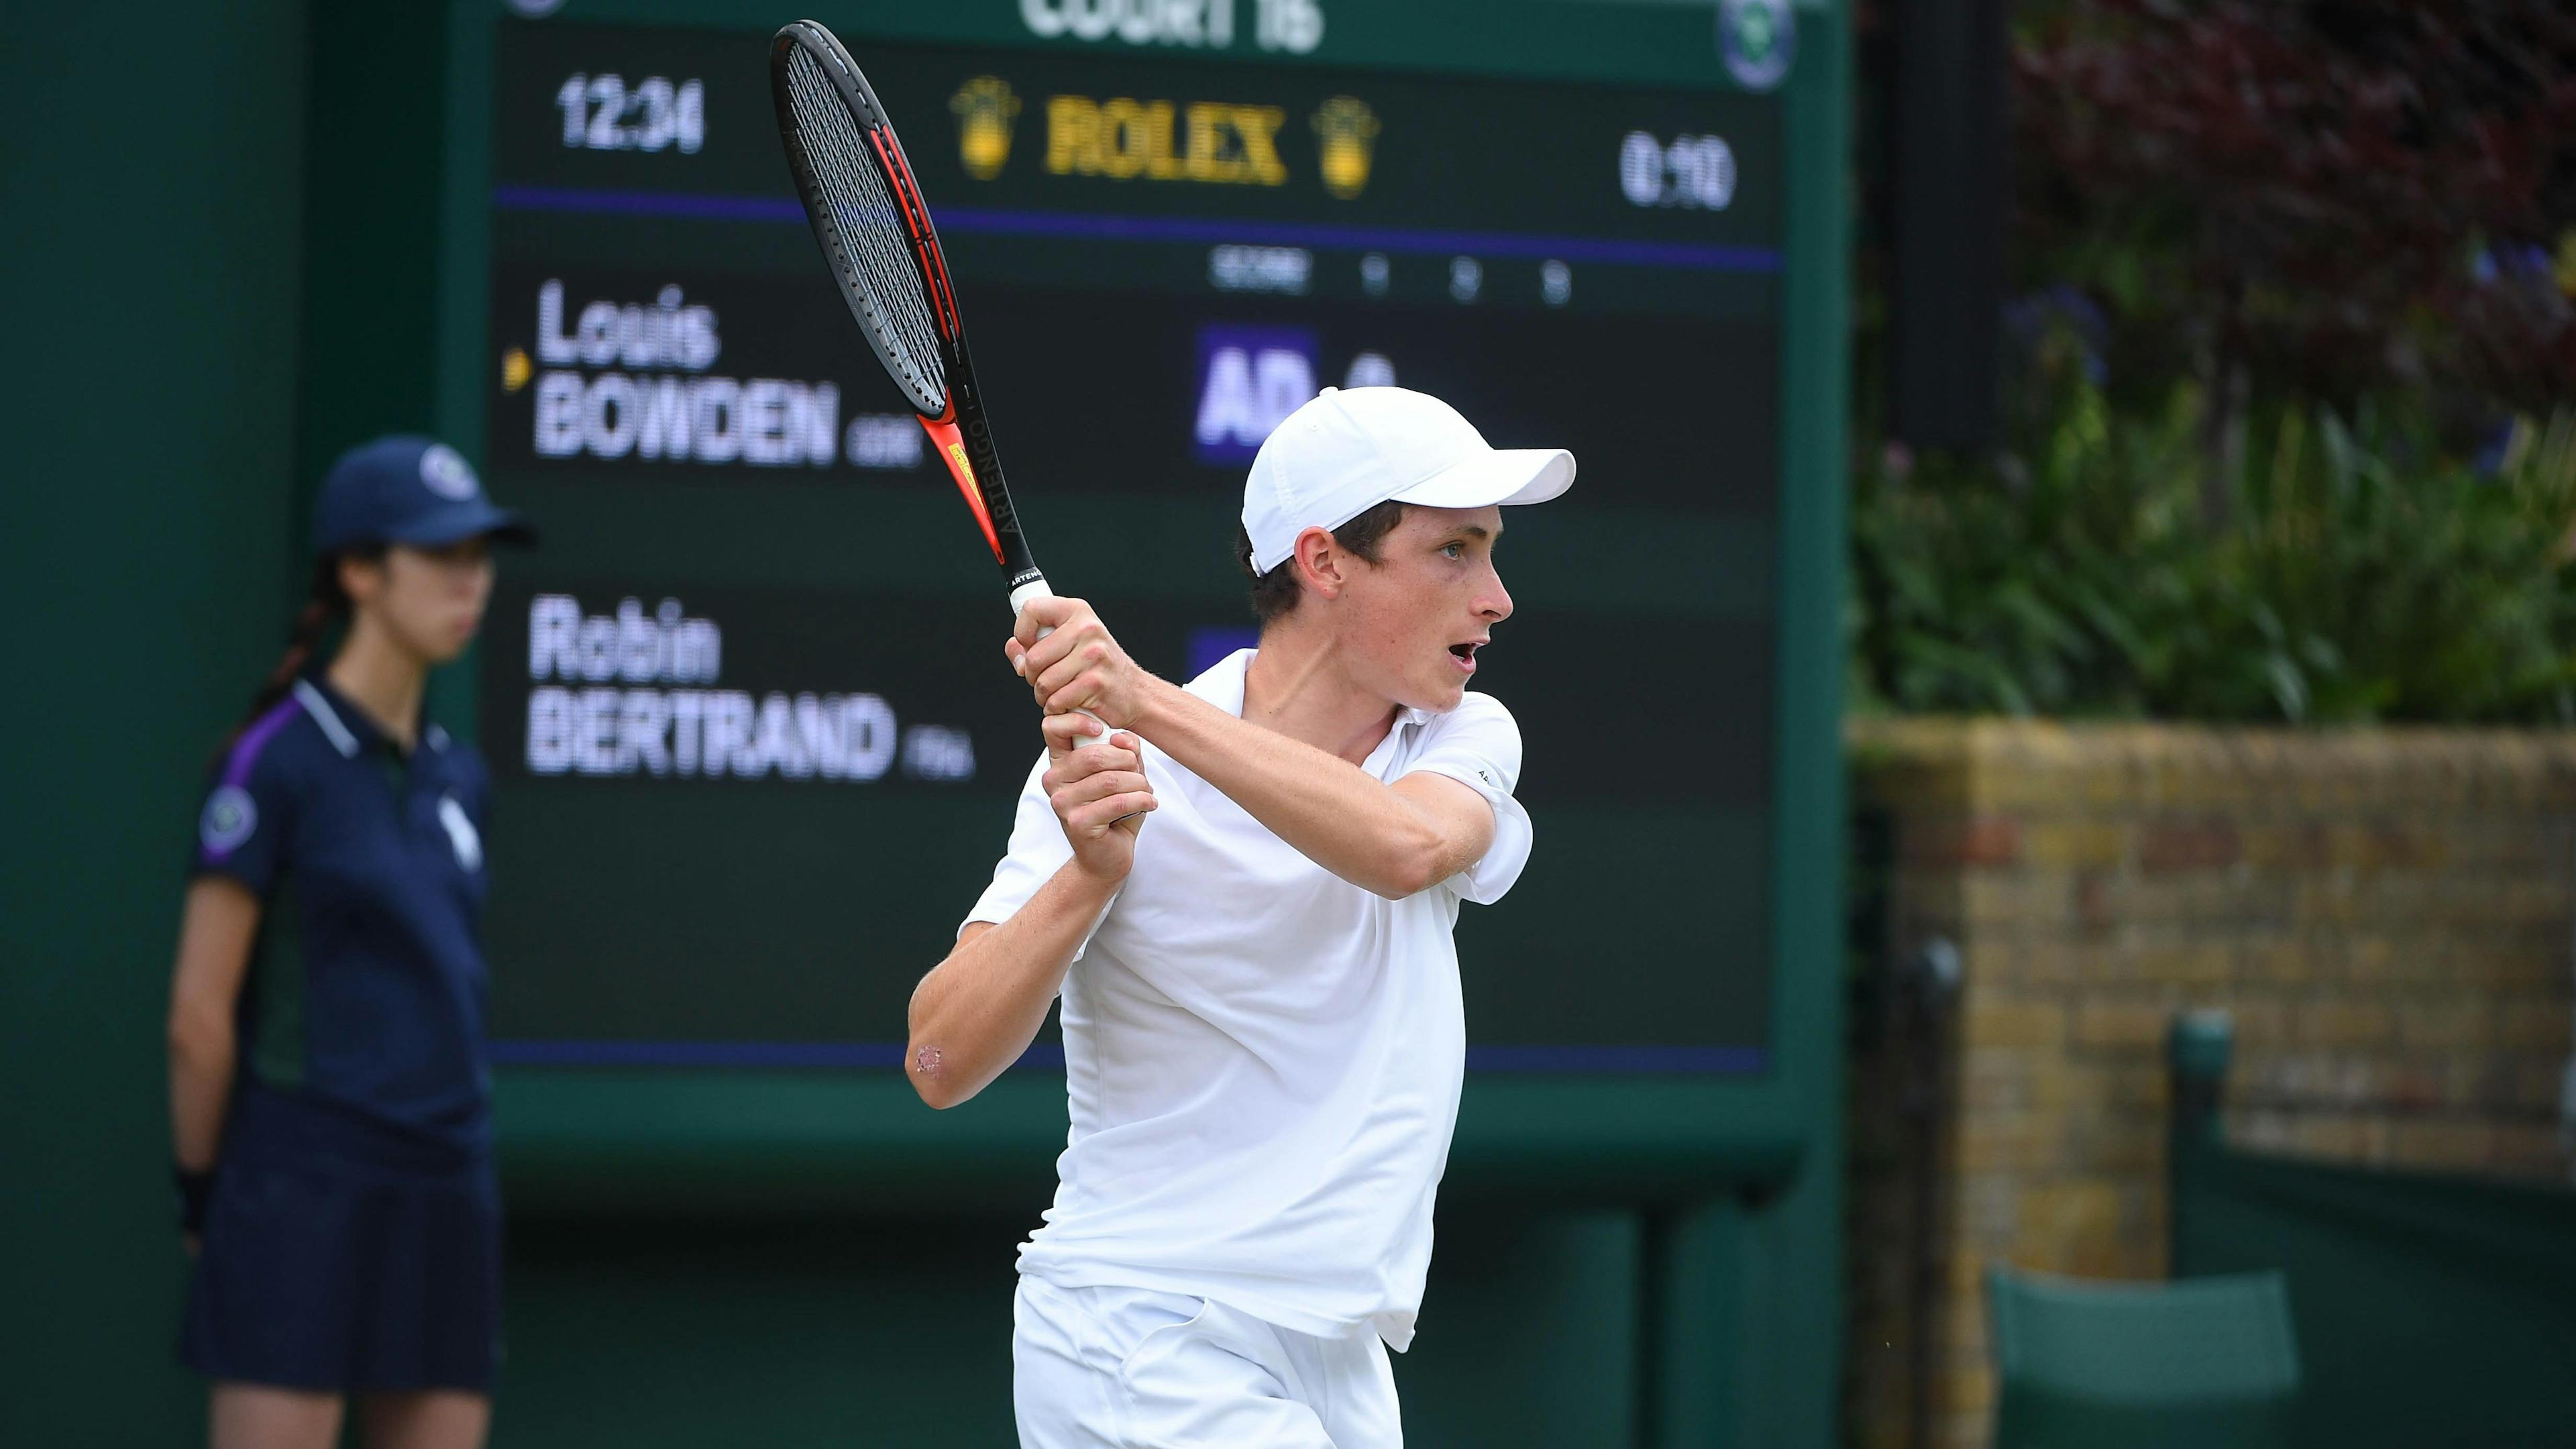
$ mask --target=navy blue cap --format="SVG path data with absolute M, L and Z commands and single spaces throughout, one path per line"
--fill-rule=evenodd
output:
M 436 549 L 481 535 L 503 542 L 534 543 L 535 531 L 518 512 L 495 507 L 483 493 L 475 471 L 457 451 L 426 436 L 389 434 L 345 453 L 328 472 L 315 506 L 313 547 L 318 556 L 357 546 L 395 544 Z

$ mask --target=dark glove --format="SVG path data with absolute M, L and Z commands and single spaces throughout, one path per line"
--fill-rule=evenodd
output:
M 173 1167 L 180 1227 L 183 1233 L 194 1236 L 202 1235 L 211 1197 L 214 1174 L 210 1171 L 192 1171 Z

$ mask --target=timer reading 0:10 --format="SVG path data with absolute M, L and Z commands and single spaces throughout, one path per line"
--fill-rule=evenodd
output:
M 1677 206 L 1688 209 L 1723 210 L 1731 203 L 1738 173 L 1732 147 L 1721 137 L 1713 135 L 1682 135 L 1667 143 L 1641 129 L 1624 137 L 1619 162 L 1621 188 L 1629 201 L 1639 207 Z
M 704 83 L 696 78 L 678 82 L 659 76 L 644 77 L 630 89 L 622 77 L 613 73 L 594 75 L 575 73 L 559 89 L 554 102 L 562 113 L 562 142 L 566 147 L 589 150 L 658 152 L 675 145 L 680 152 L 694 154 L 704 145 Z

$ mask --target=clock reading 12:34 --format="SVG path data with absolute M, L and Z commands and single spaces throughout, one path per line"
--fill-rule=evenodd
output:
M 659 152 L 673 147 L 691 155 L 702 149 L 705 133 L 703 81 L 693 78 L 675 82 L 663 76 L 647 76 L 630 86 L 621 75 L 574 73 L 556 91 L 555 104 L 562 114 L 561 144 L 578 150 Z

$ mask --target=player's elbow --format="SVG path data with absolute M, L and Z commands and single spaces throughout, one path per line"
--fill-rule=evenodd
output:
M 906 1078 L 922 1101 L 934 1110 L 945 1110 L 971 1098 L 981 1086 L 966 1074 L 952 1071 L 947 1052 L 916 1023 L 905 1048 L 904 1070 Z
M 1445 878 L 1429 871 L 1409 868 L 1394 871 L 1365 884 L 1367 889 L 1389 901 L 1402 901 L 1420 893 Z
M 1446 843 L 1433 831 L 1414 839 L 1408 831 L 1406 839 L 1390 842 L 1357 883 L 1388 900 L 1401 900 L 1416 895 L 1448 877 Z
M 915 1038 L 906 1045 L 905 1075 L 920 1099 L 933 1110 L 944 1110 L 959 1104 L 973 1095 L 972 1088 L 961 1089 L 962 1085 L 943 1070 L 943 1054 L 939 1048 Z
M 945 1070 L 945 1053 L 922 1032 L 922 1006 L 919 995 L 913 995 L 911 1033 L 904 1041 L 904 1080 L 912 1084 L 912 1092 L 934 1111 L 945 1111 L 974 1095 L 971 1091 L 956 1091 L 956 1084 Z

